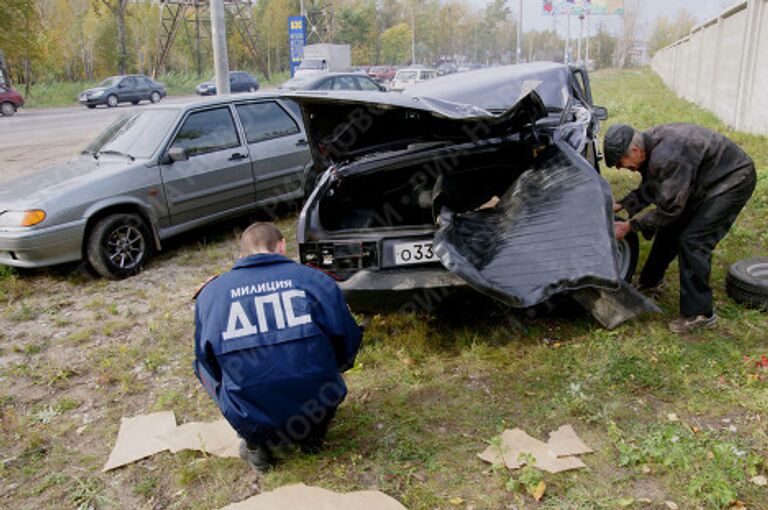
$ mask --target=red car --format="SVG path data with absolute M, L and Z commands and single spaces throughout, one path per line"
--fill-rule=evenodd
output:
M 396 69 L 391 66 L 374 66 L 369 69 L 367 74 L 371 78 L 379 82 L 389 81 L 393 80 L 396 73 Z
M 0 113 L 4 116 L 13 116 L 18 108 L 24 105 L 24 99 L 22 95 L 8 85 L 0 85 Z

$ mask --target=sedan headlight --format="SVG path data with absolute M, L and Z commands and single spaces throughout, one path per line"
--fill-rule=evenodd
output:
M 105 91 L 97 91 L 90 94 L 89 97 L 94 98 L 98 98 L 102 96 L 104 92 Z
M 36 225 L 42 222 L 46 217 L 46 213 L 41 210 L 29 210 L 27 211 L 7 211 L 4 213 L 0 214 L 0 227 L 28 227 Z

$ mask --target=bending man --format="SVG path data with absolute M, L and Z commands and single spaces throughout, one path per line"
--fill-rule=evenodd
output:
M 712 251 L 728 231 L 755 189 L 756 175 L 753 161 L 742 149 L 721 134 L 699 126 L 682 124 L 659 125 L 641 133 L 626 125 L 614 125 L 605 133 L 604 144 L 605 162 L 610 167 L 624 168 L 641 173 L 642 184 L 613 206 L 615 211 L 625 209 L 631 217 L 630 221 L 615 223 L 616 238 L 621 239 L 630 231 L 640 231 L 647 240 L 655 236 L 651 251 L 640 276 L 639 287 L 648 290 L 656 287 L 663 281 L 666 270 L 674 258 L 678 256 L 680 279 L 680 318 L 668 324 L 672 332 L 681 333 L 704 327 L 713 327 L 716 320 L 710 283 Z M 641 216 L 636 215 L 653 203 L 655 209 Z

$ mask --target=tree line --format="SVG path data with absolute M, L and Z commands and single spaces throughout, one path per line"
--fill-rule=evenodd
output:
M 195 12 L 190 10 L 176 32 L 176 37 L 161 69 L 156 64 L 171 11 L 161 0 L 4 0 L 0 12 L 0 51 L 4 52 L 9 75 L 14 82 L 95 80 L 117 73 L 206 72 L 212 59 L 209 16 L 206 10 L 199 12 L 199 24 L 195 23 Z M 400 65 L 411 63 L 412 36 L 415 41 L 416 63 L 429 64 L 458 57 L 469 62 L 487 64 L 513 62 L 516 50 L 517 18 L 511 0 L 491 0 L 485 7 L 477 7 L 468 0 L 304 0 L 311 28 L 307 43 L 326 42 L 351 44 L 353 65 L 393 64 Z M 268 77 L 273 73 L 285 71 L 289 64 L 287 17 L 299 13 L 299 0 L 239 0 L 243 6 L 240 15 L 253 37 L 247 37 L 233 25 L 233 9 L 228 9 L 229 60 L 232 68 L 259 70 Z M 553 30 L 540 30 L 523 33 L 522 55 L 525 60 L 562 60 L 565 41 Z M 590 40 L 590 51 L 597 67 L 611 66 L 619 39 L 600 27 Z M 684 23 L 666 21 L 667 25 L 679 31 Z M 669 29 L 657 40 L 668 40 Z

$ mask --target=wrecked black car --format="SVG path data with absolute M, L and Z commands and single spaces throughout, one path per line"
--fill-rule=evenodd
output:
M 634 272 L 638 251 L 636 236 L 619 243 L 614 239 L 611 189 L 598 173 L 596 137 L 606 109 L 593 106 L 586 70 L 548 62 L 504 67 L 447 76 L 412 88 L 405 94 L 291 93 L 302 108 L 317 176 L 316 186 L 300 214 L 297 236 L 301 262 L 321 269 L 337 279 L 353 309 L 376 312 L 386 305 L 427 309 L 452 289 L 469 286 L 514 307 L 531 307 L 561 293 L 571 293 L 608 327 L 644 308 L 641 297 L 624 283 Z M 625 305 L 631 310 L 618 320 L 613 309 Z

